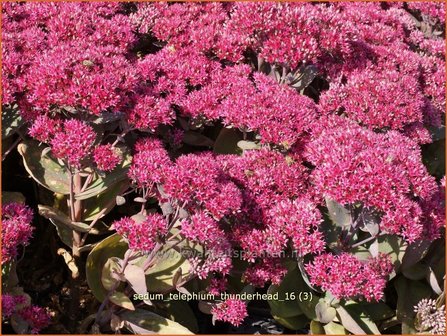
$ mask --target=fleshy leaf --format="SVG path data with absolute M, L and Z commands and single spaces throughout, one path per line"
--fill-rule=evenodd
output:
M 42 153 L 46 148 L 42 146 L 39 146 L 37 142 L 33 141 L 19 144 L 17 148 L 23 159 L 24 165 L 27 171 L 36 182 L 48 189 L 54 192 L 66 195 L 68 195 L 70 191 L 70 177 L 68 169 L 52 156 L 50 152 Z
M 183 326 L 178 323 L 163 317 L 152 312 L 141 309 L 137 309 L 134 311 L 126 311 L 119 314 L 121 318 L 125 323 L 125 327 L 130 331 L 135 334 L 149 334 L 153 333 L 160 334 L 193 334 L 192 332 Z

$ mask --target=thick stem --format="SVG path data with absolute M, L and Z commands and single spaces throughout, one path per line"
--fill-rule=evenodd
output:
M 72 221 L 77 222 L 81 221 L 82 213 L 82 200 L 75 200 L 74 194 L 80 192 L 82 187 L 82 181 L 81 177 L 79 173 L 75 173 L 74 175 L 71 175 L 70 192 L 70 203 L 71 217 Z M 73 229 L 73 244 L 72 248 L 73 256 L 75 259 L 80 257 L 79 249 L 81 246 L 81 234 Z
M 69 200 L 70 208 L 70 214 L 71 220 L 77 222 L 81 220 L 82 214 L 82 201 L 75 199 L 75 193 L 81 192 L 82 184 L 82 180 L 79 173 L 70 173 L 70 196 Z M 75 331 L 78 317 L 80 292 L 80 276 L 75 278 L 71 278 L 70 284 L 71 300 L 69 308 L 69 330 Z M 81 234 L 73 229 L 72 234 L 72 255 L 77 266 L 80 262 L 80 253 L 79 249 L 81 246 Z

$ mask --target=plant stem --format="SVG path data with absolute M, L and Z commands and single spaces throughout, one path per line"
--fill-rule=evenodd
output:
M 357 247 L 363 244 L 375 239 L 379 236 L 383 234 L 379 234 L 379 235 L 369 237 L 361 241 L 356 243 L 351 246 L 353 248 Z
M 73 174 L 70 168 L 70 196 L 69 200 L 70 208 L 70 216 L 72 221 L 76 222 L 81 220 L 82 212 L 82 201 L 75 199 L 75 193 L 81 192 L 82 184 L 82 180 L 80 174 L 78 173 Z M 75 331 L 78 316 L 80 292 L 79 288 L 80 286 L 80 277 L 75 278 L 70 278 L 70 284 L 71 300 L 68 314 L 70 322 L 69 323 L 69 330 Z M 73 229 L 72 234 L 72 255 L 76 264 L 78 265 L 80 261 L 80 253 L 79 249 L 81 246 L 81 234 Z

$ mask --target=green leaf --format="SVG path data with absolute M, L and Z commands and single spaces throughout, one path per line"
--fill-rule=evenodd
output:
M 402 260 L 402 268 L 403 270 L 412 266 L 419 262 L 427 253 L 432 242 L 433 241 L 426 239 L 422 239 L 424 240 L 419 240 L 415 242 L 408 245 Z
M 289 270 L 279 285 L 271 284 L 266 293 L 279 296 L 277 299 L 268 300 L 272 315 L 279 317 L 285 318 L 303 314 L 303 312 L 299 304 L 299 294 L 301 290 L 300 281 L 301 275 L 296 264 L 295 266 Z M 294 297 L 290 296 L 293 292 Z
M 21 116 L 17 105 L 16 104 L 12 106 L 10 105 L 3 106 L 2 111 L 2 140 L 14 134 L 18 128 L 20 128 L 25 122 Z
M 368 317 L 373 321 L 379 321 L 391 318 L 396 315 L 395 314 L 395 310 L 391 309 L 388 305 L 382 302 L 371 303 L 367 303 L 361 302 L 363 303 L 359 303 L 360 308 L 359 309 L 363 310 Z
M 410 329 L 414 329 L 414 319 L 416 314 L 414 311 L 414 307 L 424 298 L 430 298 L 432 293 L 430 287 L 424 283 L 420 281 L 409 280 L 403 276 L 399 276 L 394 283 L 398 296 L 397 301 L 397 319 L 403 324 L 403 328 L 410 330 Z
M 198 323 L 193 311 L 187 302 L 183 301 L 169 301 L 166 305 L 167 317 L 171 320 L 178 323 L 183 326 L 187 328 L 194 333 L 197 333 L 199 330 Z
M 125 327 L 130 331 L 135 334 L 147 334 L 151 333 L 162 334 L 192 334 L 192 332 L 183 326 L 178 323 L 171 320 L 165 318 L 152 312 L 141 309 L 137 309 L 134 311 L 126 311 L 119 314 L 121 318 L 125 323 Z
M 223 127 L 215 141 L 213 151 L 220 154 L 240 154 L 240 148 L 238 148 L 238 141 L 242 140 L 243 137 L 241 132 L 237 129 L 233 128 L 227 128 Z
M 157 255 L 155 265 L 146 271 L 146 282 L 148 290 L 152 292 L 163 292 L 171 288 L 172 288 L 173 279 L 179 268 L 183 269 L 182 270 L 183 277 L 186 277 L 190 274 L 191 266 L 188 260 L 175 250 L 164 247 Z
M 101 276 L 103 268 L 107 261 L 112 257 L 117 257 L 122 259 L 128 248 L 127 244 L 121 236 L 117 234 L 113 234 L 100 242 L 92 249 L 87 258 L 86 265 L 86 277 L 89 287 L 94 295 L 99 301 L 103 301 L 108 292 L 104 287 L 101 281 Z
M 337 202 L 326 197 L 325 199 L 329 217 L 333 222 L 336 225 L 342 228 L 346 228 L 352 224 L 351 212 L 345 207 Z
M 121 259 L 114 257 L 110 257 L 106 262 L 103 267 L 101 274 L 101 282 L 104 288 L 108 291 L 113 290 L 111 289 L 116 289 L 117 283 L 120 282 L 117 275 L 121 272 L 121 268 L 120 263 Z
M 401 238 L 396 235 L 384 235 L 377 238 L 379 246 L 379 252 L 383 253 L 387 255 L 391 258 L 391 262 L 393 263 L 394 269 L 390 275 L 390 279 L 394 277 L 398 271 L 401 265 L 403 257 L 405 253 L 408 244 Z
M 125 155 L 124 154 L 124 158 L 120 165 L 117 166 L 113 171 L 109 173 L 104 177 L 99 177 L 90 185 L 83 191 L 75 195 L 76 200 L 84 200 L 93 197 L 97 196 L 123 180 L 127 180 L 127 175 L 128 169 L 131 163 L 132 158 L 129 154 Z M 122 152 L 125 152 L 124 148 Z
M 421 263 L 417 263 L 412 266 L 407 268 L 402 268 L 402 272 L 405 276 L 407 278 L 411 280 L 419 280 L 424 279 L 429 272 L 429 266 L 426 265 Z
M 310 323 L 310 330 L 312 335 L 323 335 L 325 334 L 325 330 L 320 322 L 313 320 Z
M 347 330 L 341 325 L 339 323 L 331 322 L 327 324 L 323 326 L 323 327 L 325 334 L 330 335 L 347 335 L 349 334 Z
M 44 147 L 38 146 L 38 142 L 33 141 L 19 144 L 17 148 L 23 159 L 24 165 L 27 171 L 36 182 L 48 189 L 54 192 L 66 195 L 68 195 L 70 191 L 70 174 L 66 166 L 60 164 L 49 152 L 45 153 L 41 153 L 46 149 Z
M 124 276 L 127 281 L 131 286 L 135 293 L 139 294 L 143 294 L 143 295 L 147 293 L 147 288 L 144 270 L 140 267 L 132 264 L 128 264 L 125 269 L 124 272 Z
M 285 327 L 292 330 L 297 330 L 305 328 L 310 322 L 310 320 L 304 315 L 300 315 L 289 317 L 282 317 L 273 315 L 273 318 L 279 323 Z
M 72 222 L 70 218 L 61 211 L 55 208 L 39 204 L 38 209 L 40 215 L 57 223 L 65 225 L 68 228 L 80 232 L 89 232 L 90 230 L 89 225 L 79 222 Z
M 338 307 L 336 309 L 339 319 L 344 328 L 354 334 L 381 334 L 374 322 L 362 311 L 361 307 L 357 304 L 348 304 L 346 305 L 341 305 Z
M 116 196 L 120 194 L 124 191 L 129 187 L 129 182 L 127 179 L 116 183 L 112 185 L 107 189 L 99 194 L 85 200 L 84 201 L 84 212 L 82 216 L 84 221 L 92 221 L 103 211 L 100 218 L 104 217 L 108 213 L 115 207 L 116 203 Z
M 362 246 L 358 246 L 356 247 L 351 249 L 351 253 L 355 255 L 359 260 L 368 260 L 372 256 L 370 252 L 366 247 Z
M 134 311 L 136 309 L 135 308 L 132 302 L 126 294 L 122 292 L 116 291 L 115 291 L 109 296 L 109 300 L 113 303 L 119 306 L 128 310 Z
M 336 312 L 335 308 L 331 307 L 328 302 L 327 302 L 322 297 L 318 303 L 315 308 L 316 316 L 319 322 L 326 324 L 333 321 L 333 320 L 336 316 Z

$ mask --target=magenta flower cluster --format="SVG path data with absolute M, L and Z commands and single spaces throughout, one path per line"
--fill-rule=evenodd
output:
M 387 255 L 383 254 L 365 261 L 361 261 L 351 254 L 344 253 L 339 255 L 327 254 L 322 254 L 316 257 L 313 262 L 306 266 L 306 270 L 310 277 L 310 281 L 315 285 L 320 287 L 324 290 L 329 292 L 335 297 L 340 299 L 345 298 L 355 298 L 359 296 L 369 301 L 379 301 L 383 296 L 383 291 L 387 281 L 387 277 L 392 270 L 392 265 Z
M 31 209 L 25 205 L 13 202 L 13 203 L 4 204 L 2 207 L 2 226 L 1 230 L 2 234 L 2 264 L 10 261 L 17 257 L 19 252 L 19 247 L 28 245 L 33 232 L 34 228 L 31 224 L 33 217 L 33 213 Z

